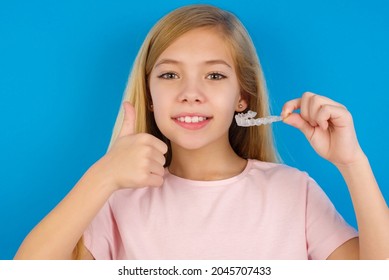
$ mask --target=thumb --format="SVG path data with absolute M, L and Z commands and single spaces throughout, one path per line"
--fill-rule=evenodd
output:
M 293 111 L 298 110 L 301 108 L 301 104 L 302 100 L 301 98 L 297 98 L 289 101 L 284 104 L 281 115 L 283 118 L 283 122 L 294 127 L 299 129 L 306 137 L 306 138 L 310 140 L 314 132 L 314 128 L 306 121 L 303 119 L 299 113 L 293 113 Z
M 283 122 L 294 127 L 299 129 L 305 136 L 306 138 L 310 140 L 314 132 L 314 127 L 313 127 L 306 121 L 302 118 L 300 114 L 296 113 L 291 113 L 285 118 L 284 118 Z
M 118 136 L 119 138 L 122 137 L 134 134 L 135 130 L 136 114 L 135 109 L 131 103 L 127 102 L 123 102 L 124 116 L 124 117 L 121 129 Z

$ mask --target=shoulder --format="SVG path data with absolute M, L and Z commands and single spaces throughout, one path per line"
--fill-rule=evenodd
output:
M 140 203 L 146 202 L 150 200 L 153 194 L 159 188 L 145 187 L 140 188 L 133 188 L 121 189 L 114 192 L 111 196 L 107 202 L 112 212 L 122 215 L 122 212 L 125 216 L 126 211 L 122 211 L 131 209 L 134 205 L 138 205 L 138 201 Z
M 249 159 L 248 162 L 249 167 L 248 173 L 254 176 L 260 176 L 265 177 L 272 180 L 277 180 L 291 182 L 296 181 L 304 181 L 306 182 L 311 179 L 307 173 L 296 168 L 280 163 L 265 162 L 253 159 Z
M 256 160 L 249 160 L 249 166 L 246 177 L 252 183 L 260 186 L 276 196 L 281 195 L 286 199 L 289 195 L 289 199 L 294 199 L 297 197 L 300 199 L 306 197 L 310 189 L 315 189 L 320 188 L 316 182 L 310 177 L 308 173 L 287 165 L 278 163 L 264 162 Z

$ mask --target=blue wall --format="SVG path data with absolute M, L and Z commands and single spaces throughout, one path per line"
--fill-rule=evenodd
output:
M 67 193 L 92 163 L 105 153 L 130 68 L 139 47 L 148 31 L 160 17 L 174 8 L 195 1 L 150 1 L 146 2 L 89 0 L 47 1 L 2 1 L 0 3 L 0 102 L 1 146 L 0 166 L 0 259 L 12 258 L 23 238 Z M 274 113 L 279 113 L 284 102 L 297 97 L 308 90 L 328 96 L 346 105 L 353 114 L 360 142 L 370 160 L 387 201 L 389 200 L 389 186 L 383 163 L 389 155 L 384 139 L 388 139 L 387 124 L 387 105 L 389 90 L 389 6 L 387 1 L 372 0 L 368 1 L 308 0 L 218 1 L 206 1 L 232 11 L 239 16 L 251 34 L 259 53 L 268 83 Z M 300 132 L 278 122 L 274 127 L 279 150 L 286 163 L 309 172 L 327 193 L 346 220 L 355 227 L 356 222 L 346 186 L 336 169 L 316 155 Z

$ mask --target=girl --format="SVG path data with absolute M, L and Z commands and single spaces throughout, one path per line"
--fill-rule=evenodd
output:
M 250 110 L 258 112 L 258 116 L 267 116 L 269 112 L 266 90 L 261 68 L 249 35 L 236 17 L 230 13 L 208 5 L 194 5 L 177 9 L 158 22 L 148 35 L 136 59 L 124 97 L 123 106 L 119 113 L 108 152 L 89 169 L 62 202 L 38 224 L 26 238 L 14 258 L 21 259 L 286 259 L 377 259 L 389 257 L 389 212 L 367 160 L 357 141 L 351 115 L 344 106 L 327 98 L 310 93 L 284 104 L 282 114 L 284 122 L 301 130 L 319 155 L 332 162 L 342 174 L 349 188 L 358 221 L 359 233 L 345 223 L 316 183 L 303 172 L 277 163 L 270 126 L 238 127 L 233 120 L 234 114 Z

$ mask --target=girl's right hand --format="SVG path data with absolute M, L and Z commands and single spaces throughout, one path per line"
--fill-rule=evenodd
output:
M 124 120 L 119 134 L 116 140 L 107 154 L 102 157 L 96 164 L 98 174 L 102 175 L 108 180 L 108 184 L 116 190 L 123 188 L 136 188 L 149 186 L 154 187 L 160 187 L 163 183 L 164 169 L 165 159 L 164 155 L 168 149 L 167 145 L 164 142 L 150 134 L 144 133 L 135 134 L 135 126 L 136 116 L 134 107 L 128 102 L 123 102 L 124 112 Z

